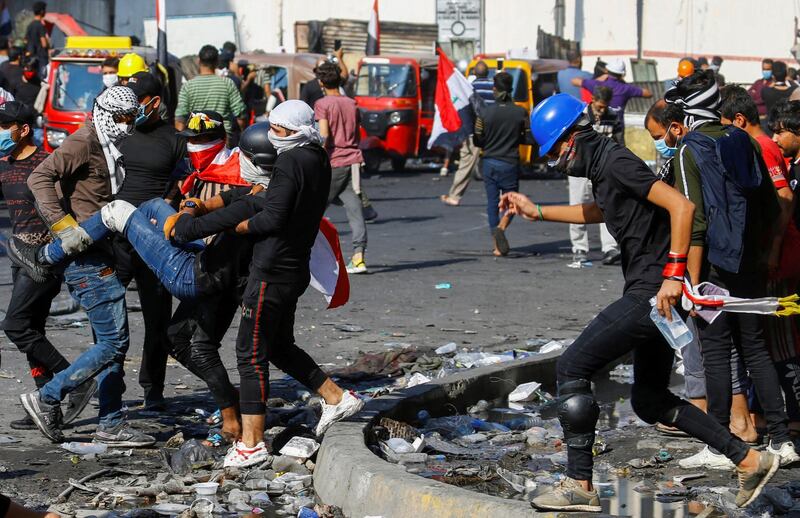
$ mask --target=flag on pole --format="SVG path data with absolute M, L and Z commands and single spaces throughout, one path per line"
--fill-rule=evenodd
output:
M 376 55 L 380 54 L 380 28 L 378 10 L 378 0 L 374 0 L 374 2 L 368 25 L 367 36 L 366 50 L 365 52 L 367 56 Z
M 167 55 L 166 19 L 166 0 L 156 0 L 156 11 L 157 33 L 157 60 L 164 65 L 168 64 Z
M 427 145 L 429 149 L 436 146 L 451 150 L 473 133 L 474 121 L 472 98 L 475 94 L 472 86 L 447 57 L 442 50 L 438 48 L 438 72 L 435 96 L 435 112 L 432 130 Z
M 12 32 L 13 28 L 12 19 L 9 12 L 6 2 L 2 1 L 0 4 L 1 11 L 0 12 L 0 35 L 5 36 L 9 36 Z

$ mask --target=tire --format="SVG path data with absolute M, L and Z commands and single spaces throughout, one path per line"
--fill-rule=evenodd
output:
M 402 172 L 405 167 L 406 159 L 403 157 L 396 157 L 391 159 L 391 165 L 394 172 Z

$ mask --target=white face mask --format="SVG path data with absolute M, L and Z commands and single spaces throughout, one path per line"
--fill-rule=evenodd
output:
M 261 185 L 267 188 L 270 181 L 271 173 L 254 164 L 240 150 L 239 155 L 240 175 L 243 180 L 254 185 Z
M 109 88 L 118 84 L 118 75 L 114 73 L 103 74 L 102 80 L 105 87 Z

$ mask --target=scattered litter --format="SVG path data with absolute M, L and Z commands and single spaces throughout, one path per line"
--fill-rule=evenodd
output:
M 454 342 L 450 342 L 446 344 L 439 347 L 434 351 L 438 355 L 446 355 L 454 353 L 457 351 L 458 345 Z
M 74 442 L 61 443 L 61 448 L 73 453 L 81 455 L 98 454 L 106 453 L 108 447 L 106 444 L 98 443 Z
M 557 341 L 550 341 L 541 347 L 538 351 L 539 354 L 544 354 L 552 352 L 561 349 L 565 346 L 561 342 Z
M 412 375 L 408 380 L 406 387 L 410 388 L 419 385 L 427 383 L 432 380 L 426 376 L 422 374 L 417 372 Z
M 706 476 L 705 473 L 691 473 L 689 474 L 684 474 L 673 476 L 672 480 L 676 483 L 681 484 L 686 481 L 691 480 L 702 478 Z
M 0 435 L 0 444 L 8 444 L 17 443 L 21 442 L 21 440 L 7 435 Z
M 440 290 L 447 290 L 451 289 L 452 286 L 451 283 L 439 283 L 435 285 L 435 289 Z
M 407 441 L 401 438 L 391 438 L 383 443 L 386 447 L 390 449 L 395 453 L 399 454 L 408 453 L 416 453 L 414 446 Z
M 281 455 L 304 459 L 311 457 L 316 452 L 319 447 L 319 443 L 312 439 L 308 438 L 294 436 L 280 450 Z
M 536 395 L 536 391 L 541 387 L 541 384 L 537 382 L 529 382 L 518 385 L 508 396 L 508 400 L 512 402 L 521 402 L 530 401 L 534 399 Z
M 354 333 L 358 332 L 362 332 L 366 329 L 361 326 L 350 324 L 335 324 L 334 327 L 335 329 L 340 331 Z

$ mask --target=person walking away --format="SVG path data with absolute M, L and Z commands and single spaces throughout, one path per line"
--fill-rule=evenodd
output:
M 644 162 L 627 149 L 593 131 L 584 113 L 585 104 L 565 94 L 558 94 L 541 102 L 531 114 L 531 128 L 541 154 L 556 162 L 556 169 L 569 175 L 590 177 L 596 202 L 574 206 L 540 206 L 520 193 L 505 193 L 500 206 L 527 219 L 571 223 L 597 223 L 604 221 L 621 247 L 625 284 L 622 297 L 600 312 L 559 359 L 557 366 L 558 413 L 564 433 L 568 459 L 566 477 L 556 489 L 533 498 L 533 506 L 542 510 L 600 512 L 601 506 L 597 491 L 592 484 L 594 438 L 599 408 L 592 391 L 590 379 L 607 365 L 632 351 L 634 356 L 634 382 L 631 389 L 632 408 L 647 423 L 660 422 L 671 425 L 722 451 L 736 464 L 739 484 L 736 504 L 741 507 L 748 506 L 778 469 L 779 459 L 774 454 L 749 448 L 715 420 L 668 390 L 674 354 L 648 315 L 652 308 L 649 300 L 655 296 L 658 311 L 670 320 L 682 293 L 682 277 L 689 245 L 694 207 L 692 203 L 654 174 Z
M 185 168 L 186 140 L 178 136 L 174 127 L 162 120 L 159 114 L 159 109 L 162 103 L 160 82 L 149 72 L 138 72 L 129 79 L 127 85 L 137 96 L 139 106 L 133 134 L 120 143 L 119 148 L 125 163 L 126 176 L 114 199 L 126 201 L 137 207 L 151 198 L 166 198 L 177 178 Z M 172 313 L 172 297 L 134 250 L 128 241 L 117 234 L 113 240 L 116 270 L 119 281 L 127 288 L 134 278 L 140 300 L 145 329 L 139 377 L 139 382 L 144 392 L 144 408 L 150 410 L 167 410 L 163 395 L 168 353 L 171 348 L 167 332 Z
M 13 238 L 34 246 L 49 242 L 49 229 L 37 213 L 33 196 L 26 183 L 30 174 L 49 154 L 34 144 L 32 128 L 35 120 L 34 112 L 22 103 L 10 101 L 0 106 L 0 154 L 8 158 L 0 162 L 0 180 L 3 196 L 8 206 Z M 14 263 L 12 255 L 12 291 L 2 328 L 8 338 L 26 356 L 34 382 L 39 389 L 51 380 L 54 374 L 69 367 L 69 363 L 46 337 L 45 325 L 51 303 L 60 290 L 63 277 L 57 274 L 35 279 L 23 268 Z M 68 407 L 64 417 L 64 424 L 69 424 L 79 415 L 95 392 L 96 384 L 91 380 L 70 394 Z M 35 430 L 36 426 L 26 413 L 23 418 L 11 421 L 10 428 L 20 430 Z
M 762 90 L 766 87 L 771 85 L 773 74 L 772 69 L 774 61 L 769 58 L 764 58 L 761 63 L 761 77 L 754 81 L 748 90 L 748 93 L 757 105 L 759 116 L 763 128 L 767 129 L 767 111 L 766 106 L 762 97 Z
M 787 67 L 785 63 L 780 61 L 774 61 L 772 68 L 772 83 L 761 90 L 761 98 L 763 99 L 767 115 L 771 112 L 775 105 L 781 101 L 790 98 L 793 92 L 798 89 L 797 85 L 792 84 L 787 82 Z
M 687 268 L 692 284 L 708 281 L 730 292 L 731 296 L 749 298 L 765 296 L 766 274 L 763 267 L 772 235 L 771 230 L 780 211 L 775 190 L 768 178 L 757 144 L 741 129 L 719 124 L 720 94 L 712 71 L 699 71 L 683 80 L 665 94 L 665 101 L 676 108 L 670 111 L 667 146 L 676 148 L 677 163 L 674 169 L 676 185 L 696 206 Z M 766 417 L 770 436 L 769 450 L 779 456 L 783 465 L 800 460 L 790 439 L 779 382 L 765 342 L 762 316 L 742 313 L 723 313 L 711 322 L 697 318 L 706 380 L 708 413 L 729 429 L 732 396 L 731 377 L 731 358 L 733 346 L 741 353 Z M 699 453 L 678 462 L 683 468 L 723 464 L 730 465 L 720 452 L 705 448 Z
M 613 94 L 610 88 L 603 86 L 597 86 L 593 94 L 593 99 L 587 110 L 589 121 L 595 131 L 599 134 L 619 142 L 620 132 L 620 126 L 617 110 L 608 107 Z M 589 241 L 587 225 L 570 224 L 569 228 L 573 254 L 572 261 L 567 266 L 571 268 L 579 268 L 591 266 L 588 256 L 589 250 Z M 588 178 L 568 176 L 569 204 L 574 205 L 592 202 L 592 184 Z M 613 265 L 619 263 L 621 256 L 616 242 L 609 232 L 605 224 L 601 222 L 599 226 L 604 265 Z
M 44 77 L 46 68 L 49 62 L 49 50 L 52 48 L 49 34 L 46 29 L 44 18 L 47 6 L 46 2 L 38 1 L 33 4 L 32 10 L 34 14 L 34 18 L 29 24 L 25 31 L 26 51 L 28 56 L 37 58 L 39 67 L 38 73 Z
M 478 165 L 481 149 L 474 145 L 471 135 L 462 142 L 459 154 L 459 166 L 455 173 L 449 193 L 440 197 L 443 203 L 450 206 L 458 206 L 472 178 L 474 170 Z M 481 60 L 473 67 L 473 76 L 467 78 L 471 83 L 476 94 L 486 106 L 494 103 L 493 88 L 493 81 L 488 78 L 489 69 L 485 62 Z
M 625 62 L 621 59 L 615 59 L 606 64 L 607 77 L 601 80 L 601 78 L 591 79 L 572 78 L 573 85 L 581 87 L 593 93 L 596 86 L 605 86 L 610 88 L 613 93 L 609 106 L 617 110 L 622 132 L 622 136 L 618 141 L 624 146 L 624 114 L 627 103 L 631 98 L 638 97 L 648 98 L 652 97 L 652 92 L 647 88 L 641 88 L 637 86 L 629 84 L 624 81 L 624 77 L 626 73 L 626 67 Z
M 524 109 L 514 103 L 511 97 L 513 78 L 507 72 L 498 72 L 493 79 L 493 92 L 496 103 L 488 106 L 476 119 L 473 140 L 475 146 L 483 149 L 483 158 L 481 164 L 487 198 L 487 212 L 489 227 L 494 243 L 493 255 L 498 256 L 506 256 L 510 249 L 505 233 L 511 219 L 505 216 L 501 222 L 498 206 L 501 194 L 505 192 L 517 191 L 519 183 L 519 145 L 530 143 L 527 114 Z
M 129 343 L 129 333 L 125 302 L 125 291 L 115 272 L 110 240 L 94 243 L 78 225 L 109 202 L 124 180 L 124 165 L 117 144 L 132 133 L 139 104 L 135 94 L 128 87 L 116 86 L 106 90 L 97 97 L 93 110 L 93 121 L 71 135 L 31 173 L 28 182 L 42 216 L 68 253 L 80 253 L 65 267 L 64 276 L 71 294 L 87 312 L 95 337 L 95 344 L 81 355 L 67 368 L 59 372 L 37 392 L 22 394 L 20 398 L 26 410 L 42 433 L 53 442 L 62 441 L 60 402 L 85 381 L 98 377 L 99 423 L 93 440 L 114 447 L 141 447 L 153 445 L 156 439 L 131 428 L 125 419 L 122 403 L 124 389 L 124 362 Z M 67 197 L 68 213 L 63 210 L 55 185 L 60 184 Z
M 305 102 L 314 110 L 316 102 L 326 96 L 323 87 L 318 78 L 315 80 L 306 82 L 301 88 L 300 99 Z M 346 84 L 349 74 L 343 60 L 344 52 L 343 47 L 334 52 L 333 56 L 319 59 L 313 70 L 316 78 L 320 66 L 326 63 L 333 63 L 337 68 L 340 79 L 339 86 Z
M 567 59 L 569 63 L 568 68 L 561 70 L 557 73 L 557 78 L 558 92 L 568 94 L 579 100 L 581 99 L 581 86 L 573 83 L 573 79 L 592 79 L 592 73 L 582 70 L 582 57 L 579 51 L 575 50 L 570 50 L 567 54 Z
M 184 83 L 179 93 L 175 116 L 175 127 L 179 132 L 185 129 L 189 114 L 201 111 L 213 111 L 219 113 L 223 116 L 230 146 L 234 148 L 235 144 L 232 140 L 234 132 L 231 120 L 235 118 L 240 129 L 246 128 L 246 108 L 239 91 L 233 82 L 228 78 L 217 76 L 215 72 L 219 54 L 216 48 L 210 45 L 205 45 L 199 51 L 199 75 Z
M 321 146 L 323 139 L 314 126 L 314 113 L 303 101 L 289 100 L 278 106 L 271 114 L 269 138 L 279 154 L 266 194 L 262 211 L 237 226 L 237 232 L 251 237 L 255 243 L 249 278 L 242 304 L 242 317 L 237 338 L 237 354 L 240 379 L 240 402 L 243 430 L 242 440 L 231 447 L 223 463 L 227 467 L 244 467 L 263 462 L 269 454 L 263 440 L 270 362 L 323 397 L 323 413 L 316 430 L 317 435 L 322 435 L 333 422 L 356 413 L 364 403 L 350 392 L 345 392 L 323 373 L 311 357 L 295 344 L 293 327 L 297 301 L 310 283 L 309 259 L 330 190 L 330 166 L 326 152 Z M 181 217 L 175 225 L 178 232 L 185 217 Z
M 800 101 L 785 101 L 777 104 L 771 113 L 769 119 L 774 141 L 780 149 L 784 157 L 790 161 L 789 184 L 793 190 L 796 198 L 798 182 L 800 178 L 800 162 Z M 800 399 L 800 377 L 794 375 L 792 382 L 793 389 L 788 389 L 784 384 L 784 393 L 792 392 L 793 397 L 787 396 L 787 409 L 791 419 L 790 428 L 796 434 L 800 432 L 800 410 L 795 402 Z M 787 272 L 787 276 L 791 277 L 793 282 L 797 282 L 797 258 L 796 245 L 790 247 L 784 239 L 784 251 L 779 272 Z M 795 198 L 792 214 L 792 221 L 789 225 L 800 226 L 800 208 Z M 795 359 L 800 355 L 800 347 L 796 341 L 794 347 Z M 787 355 L 792 353 L 788 350 L 784 350 Z
M 359 118 L 355 101 L 340 94 L 339 87 L 340 82 L 339 69 L 332 63 L 326 62 L 317 67 L 317 79 L 321 83 L 325 96 L 316 102 L 314 110 L 320 133 L 324 141 L 324 146 L 329 155 L 331 170 L 331 181 L 327 204 L 338 202 L 344 206 L 352 234 L 353 254 L 346 271 L 351 274 L 368 273 L 365 257 L 367 242 L 367 231 L 363 213 L 361 200 L 354 190 L 352 179 L 354 174 L 358 174 L 363 157 L 358 145 L 359 141 Z

